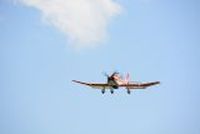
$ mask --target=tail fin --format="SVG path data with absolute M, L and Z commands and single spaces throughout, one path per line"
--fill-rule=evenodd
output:
M 128 83 L 129 83 L 130 79 L 130 76 L 128 72 L 125 78 L 125 82 Z

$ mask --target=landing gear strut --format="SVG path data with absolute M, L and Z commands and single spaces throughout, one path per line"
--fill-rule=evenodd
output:
M 128 88 L 127 90 L 127 93 L 130 94 L 131 94 L 131 92 Z
M 101 91 L 103 95 L 105 93 L 105 89 L 103 89 Z

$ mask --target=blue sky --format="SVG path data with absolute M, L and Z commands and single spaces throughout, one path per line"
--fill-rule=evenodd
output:
M 106 39 L 103 43 L 99 43 L 93 47 L 85 47 L 78 49 L 70 42 L 68 37 L 55 27 L 44 22 L 41 18 L 41 12 L 34 8 L 31 8 L 20 3 L 15 4 L 10 0 L 0 0 L 0 64 L 0 134 L 56 134 L 108 134 L 112 133 L 117 134 L 128 133 L 151 134 L 200 134 L 200 98 L 199 71 L 200 65 L 199 61 L 200 55 L 200 28 L 199 24 L 200 20 L 199 0 L 118 0 L 123 10 L 120 15 L 112 19 L 107 28 L 108 33 Z M 130 96 L 123 90 L 117 90 L 113 96 L 108 92 L 103 96 L 100 91 L 79 85 L 73 84 L 70 80 L 75 79 L 86 81 L 102 82 L 106 80 L 102 73 L 103 71 L 110 73 L 116 70 L 123 73 L 129 72 L 133 80 L 138 81 L 148 81 L 161 80 L 161 85 L 144 90 L 134 91 Z

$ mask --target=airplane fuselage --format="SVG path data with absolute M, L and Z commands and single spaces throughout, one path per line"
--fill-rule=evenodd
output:
M 108 85 L 109 85 L 114 89 L 118 89 L 119 87 L 119 85 L 114 77 L 109 77 L 107 81 Z

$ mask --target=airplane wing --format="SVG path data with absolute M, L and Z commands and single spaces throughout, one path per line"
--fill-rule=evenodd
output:
M 72 80 L 72 82 L 78 83 L 84 85 L 89 86 L 96 89 L 110 89 L 113 88 L 106 83 L 89 83 L 75 80 Z
M 158 81 L 154 81 L 156 82 L 152 82 L 140 83 L 132 83 L 124 84 L 120 85 L 120 87 L 124 87 L 128 89 L 144 89 L 151 86 L 156 85 L 161 83 Z

